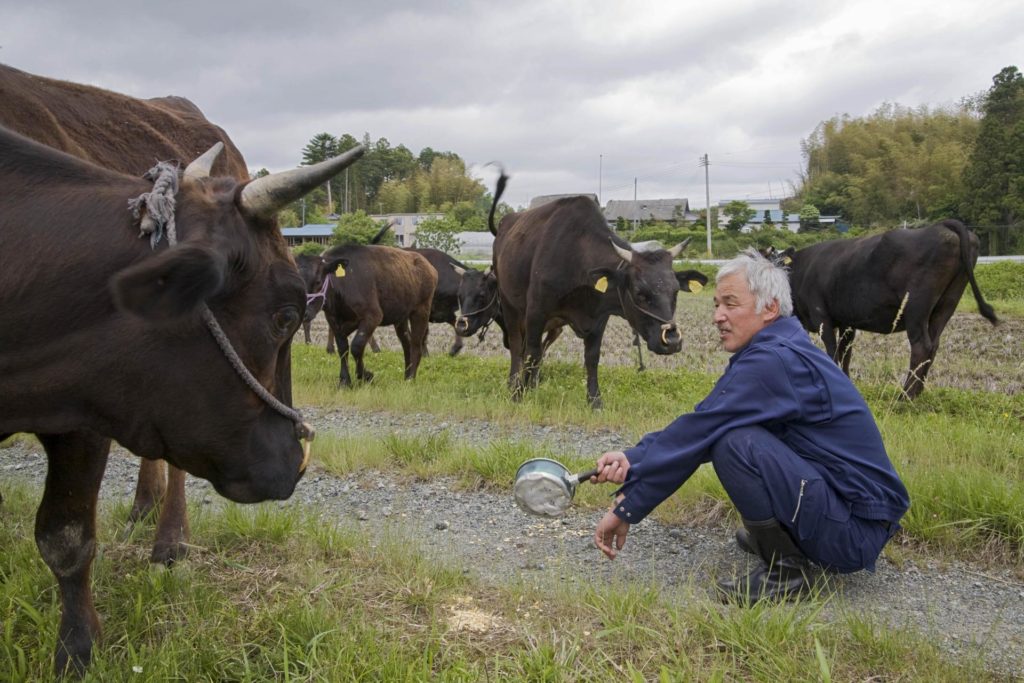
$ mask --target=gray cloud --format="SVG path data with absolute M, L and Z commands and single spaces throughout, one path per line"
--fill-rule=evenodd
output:
M 712 200 L 778 194 L 800 171 L 800 143 L 820 121 L 837 114 L 865 115 L 884 103 L 945 105 L 989 87 L 992 75 L 1024 54 L 1024 6 L 998 0 L 981 5 L 965 0 L 867 0 L 854 6 L 836 1 L 683 3 L 549 2 L 422 2 L 179 2 L 171 6 L 105 1 L 81 3 L 0 0 L 0 61 L 32 73 L 92 84 L 145 98 L 173 94 L 189 97 L 233 137 L 254 168 L 284 169 L 297 164 L 303 144 L 320 131 L 388 138 L 417 152 L 425 146 L 456 151 L 476 166 L 498 158 L 514 173 L 507 196 L 513 204 L 524 204 L 535 194 L 603 189 L 603 199 L 632 197 L 635 177 L 639 196 L 687 196 L 693 206 L 704 206 L 704 173 L 696 161 L 703 152 L 711 156 Z M 481 168 L 480 174 L 490 185 L 495 171 Z

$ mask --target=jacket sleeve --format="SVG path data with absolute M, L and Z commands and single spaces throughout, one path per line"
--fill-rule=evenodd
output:
M 626 496 L 615 508 L 615 514 L 631 524 L 641 521 L 657 506 L 688 480 L 701 464 L 710 460 L 712 446 L 728 431 L 741 427 L 791 420 L 800 414 L 801 408 L 782 359 L 771 349 L 748 348 L 734 362 L 709 395 L 697 407 L 694 412 L 682 415 L 661 431 L 648 434 L 634 447 L 625 451 L 630 467 L 626 481 L 620 490 Z

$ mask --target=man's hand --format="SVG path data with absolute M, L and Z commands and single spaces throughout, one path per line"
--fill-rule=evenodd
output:
M 609 482 L 620 484 L 624 483 L 630 466 L 628 459 L 623 452 L 619 451 L 613 452 L 605 452 L 597 461 L 598 474 L 596 478 L 596 483 Z
M 620 519 L 613 511 L 614 506 L 604 516 L 599 523 L 595 532 L 595 544 L 608 558 L 614 560 L 618 551 L 624 547 L 630 524 Z M 623 496 L 617 496 L 617 502 L 622 500 Z

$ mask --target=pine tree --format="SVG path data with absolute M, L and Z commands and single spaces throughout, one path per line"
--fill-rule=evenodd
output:
M 964 195 L 961 202 L 961 213 L 968 222 L 978 227 L 980 233 L 989 235 L 989 253 L 1001 253 L 1010 247 L 1012 230 L 1020 241 L 1024 223 L 1024 78 L 1015 66 L 1007 66 L 995 76 L 982 106 L 983 115 L 977 140 L 964 173 Z

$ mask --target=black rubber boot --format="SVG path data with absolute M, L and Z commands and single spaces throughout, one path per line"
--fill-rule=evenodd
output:
M 745 527 L 741 527 L 735 530 L 735 539 L 738 546 L 742 551 L 750 554 L 757 555 L 758 553 L 754 546 L 749 533 Z
M 750 605 L 762 600 L 781 600 L 793 598 L 808 592 L 817 577 L 817 572 L 793 541 L 789 534 L 775 519 L 761 521 L 742 520 L 751 546 L 764 563 L 746 576 L 735 579 L 728 579 L 717 582 L 717 588 L 724 601 Z

